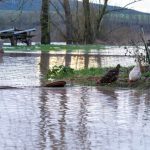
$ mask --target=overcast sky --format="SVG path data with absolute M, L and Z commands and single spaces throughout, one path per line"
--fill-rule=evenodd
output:
M 127 7 L 129 8 L 144 12 L 146 12 L 150 13 L 150 0 L 142 0 L 142 1 L 135 3 Z M 124 6 L 129 3 L 135 1 L 133 0 L 109 0 L 109 5 L 113 5 L 114 7 L 114 5 L 119 6 Z M 97 1 L 98 3 L 99 0 L 90 0 L 93 1 Z M 102 1 L 104 0 L 101 0 Z

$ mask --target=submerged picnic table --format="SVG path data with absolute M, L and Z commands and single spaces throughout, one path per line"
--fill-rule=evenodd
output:
M 31 45 L 31 41 L 32 37 L 36 36 L 30 33 L 34 32 L 32 31 L 36 31 L 36 29 L 34 28 L 23 30 L 18 29 L 14 28 L 12 28 L 5 30 L 1 30 L 0 33 L 0 38 L 3 39 L 10 39 L 11 44 L 12 46 L 16 46 L 18 41 L 22 41 L 20 42 L 25 43 L 28 45 Z

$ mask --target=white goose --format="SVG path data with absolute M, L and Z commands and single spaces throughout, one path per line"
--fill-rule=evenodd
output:
M 137 61 L 137 63 L 135 67 L 130 71 L 129 76 L 129 82 L 133 82 L 138 80 L 139 79 L 140 79 L 142 74 L 141 73 L 141 66 L 140 62 Z

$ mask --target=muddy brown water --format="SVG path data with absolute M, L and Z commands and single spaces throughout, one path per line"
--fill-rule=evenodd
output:
M 43 81 L 44 76 L 43 75 L 49 66 L 61 64 L 69 65 L 75 68 L 79 68 L 93 66 L 99 66 L 103 67 L 116 65 L 118 62 L 122 65 L 134 65 L 134 60 L 132 57 L 126 58 L 122 56 L 110 56 L 90 54 L 56 54 L 24 53 L 7 53 L 2 57 L 0 57 L 0 86 L 7 86 L 22 87 L 18 89 L 0 89 L 0 150 L 63 150 L 145 150 L 149 150 L 150 144 L 150 90 L 118 89 L 107 89 L 99 87 L 81 86 L 71 86 L 69 85 L 63 88 L 39 88 Z

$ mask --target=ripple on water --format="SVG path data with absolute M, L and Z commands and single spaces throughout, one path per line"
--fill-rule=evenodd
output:
M 0 129 L 0 143 L 2 149 L 20 150 L 25 149 L 66 149 L 84 149 L 97 150 L 101 149 L 106 150 L 117 150 L 121 149 L 126 150 L 134 149 L 139 150 L 147 150 L 150 146 L 150 112 L 149 91 L 123 90 L 116 90 L 102 89 L 98 87 L 67 87 L 65 88 L 52 89 L 44 88 L 26 88 L 18 90 L 17 89 L 11 90 L 0 90 L 1 99 L 0 102 L 0 120 L 1 124 Z

